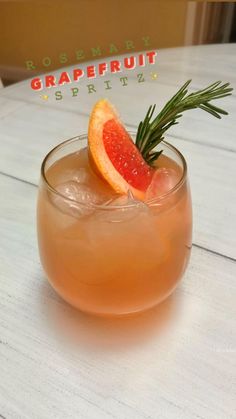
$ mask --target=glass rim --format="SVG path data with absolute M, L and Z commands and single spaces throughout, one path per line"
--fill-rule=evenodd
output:
M 112 205 L 109 203 L 110 201 L 100 204 L 96 204 L 91 202 L 87 203 L 69 198 L 61 193 L 49 183 L 46 175 L 45 168 L 47 162 L 50 157 L 57 151 L 61 149 L 66 145 L 77 141 L 86 139 L 88 135 L 86 134 L 81 134 L 63 141 L 54 147 L 47 153 L 42 162 L 41 167 L 41 176 L 48 190 L 63 199 L 71 203 L 75 203 L 83 206 L 92 208 L 97 209 L 107 210 L 116 209 L 129 208 L 137 206 L 138 199 L 135 198 L 135 202 L 131 204 L 123 205 Z M 180 157 L 182 164 L 183 168 L 183 172 L 181 177 L 174 187 L 167 192 L 157 197 L 152 198 L 146 201 L 140 201 L 147 205 L 152 205 L 158 203 L 160 200 L 162 204 L 163 201 L 171 196 L 180 189 L 183 184 L 185 183 L 187 175 L 187 164 L 185 159 L 182 153 L 174 146 L 163 139 L 162 143 Z M 128 133 L 132 136 L 136 135 L 136 132 L 128 130 Z

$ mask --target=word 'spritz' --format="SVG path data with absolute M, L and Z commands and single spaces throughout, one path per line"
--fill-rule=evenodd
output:
M 88 95 L 89 94 L 98 92 L 97 91 L 96 86 L 93 84 L 87 84 L 86 86 Z M 119 79 L 121 86 L 125 87 L 128 86 L 128 77 L 124 76 Z M 74 87 L 70 89 L 72 98 L 73 97 L 77 97 L 80 89 L 78 87 Z M 104 83 L 104 90 L 110 90 L 112 89 L 112 85 L 111 80 L 105 80 Z M 63 98 L 63 92 L 60 90 L 56 91 L 55 92 L 55 99 L 58 100 L 62 100 Z M 139 73 L 138 75 L 137 73 L 137 82 L 140 83 L 146 82 L 143 73 Z

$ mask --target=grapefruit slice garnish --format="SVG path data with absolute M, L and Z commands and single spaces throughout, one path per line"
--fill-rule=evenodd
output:
M 102 99 L 95 104 L 90 117 L 88 133 L 88 142 L 90 155 L 93 164 L 99 173 L 118 194 L 127 194 L 130 189 L 134 196 L 140 199 L 144 199 L 146 191 L 151 182 L 154 171 L 145 161 L 138 149 L 133 142 L 131 137 L 122 124 L 115 110 L 108 100 Z

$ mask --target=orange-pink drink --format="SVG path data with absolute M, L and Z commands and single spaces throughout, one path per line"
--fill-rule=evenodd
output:
M 38 202 L 38 236 L 41 261 L 49 281 L 55 289 L 67 302 L 86 312 L 102 315 L 119 315 L 143 311 L 156 305 L 168 296 L 174 289 L 184 273 L 190 256 L 192 223 L 190 193 L 187 179 L 187 170 L 184 158 L 176 149 L 167 143 L 162 143 L 163 153 L 158 159 L 155 174 L 157 182 L 149 186 L 144 201 L 134 197 L 132 193 L 125 195 L 118 195 L 94 169 L 88 156 L 87 137 L 82 136 L 63 143 L 50 152 L 43 162 Z

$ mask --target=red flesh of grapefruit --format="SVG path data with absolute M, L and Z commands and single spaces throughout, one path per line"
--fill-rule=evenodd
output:
M 145 192 L 150 184 L 155 170 L 149 166 L 145 161 L 126 130 L 120 121 L 116 112 L 112 106 L 105 98 L 96 103 L 92 111 L 90 118 L 88 134 L 88 140 L 90 155 L 95 166 L 98 171 L 103 177 L 117 193 L 126 194 L 130 189 L 134 196 L 140 199 L 144 199 Z

